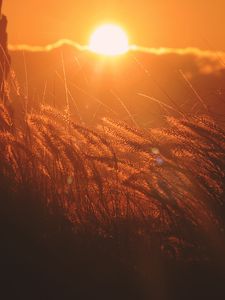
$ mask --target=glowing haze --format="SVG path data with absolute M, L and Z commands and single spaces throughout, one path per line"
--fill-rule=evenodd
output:
M 98 23 L 113 23 L 120 24 L 129 35 L 130 44 L 142 45 L 148 47 L 182 48 L 193 47 L 208 50 L 225 50 L 225 20 L 224 16 L 225 6 L 225 0 L 182 0 L 160 0 L 156 1 L 150 0 L 141 0 L 137 1 L 125 0 L 116 0 L 112 1 L 106 0 L 90 0 L 86 1 L 80 0 L 66 0 L 62 1 L 48 0 L 4 0 L 3 5 L 3 11 L 8 16 L 9 22 L 9 26 L 8 31 L 10 44 L 46 45 L 61 39 L 65 39 L 72 40 L 82 45 L 87 45 L 91 34 Z

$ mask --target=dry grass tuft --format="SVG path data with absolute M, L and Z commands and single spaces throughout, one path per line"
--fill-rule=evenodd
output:
M 166 129 L 142 130 L 134 129 L 125 124 L 106 119 L 98 129 L 91 129 L 68 119 L 68 115 L 59 112 L 50 107 L 42 106 L 38 112 L 29 113 L 20 128 L 15 126 L 15 122 L 5 106 L 1 103 L 0 108 L 0 193 L 7 196 L 2 201 L 9 201 L 15 210 L 22 207 L 29 212 L 22 219 L 30 214 L 29 206 L 35 207 L 35 214 L 28 217 L 31 223 L 34 216 L 43 218 L 50 213 L 67 222 L 77 232 L 88 232 L 97 236 L 116 239 L 123 243 L 125 239 L 131 241 L 138 239 L 148 241 L 150 247 L 157 246 L 160 252 L 179 257 L 193 258 L 201 256 L 211 244 L 223 234 L 225 226 L 224 217 L 225 183 L 225 132 L 206 116 L 187 119 L 168 118 Z M 9 209 L 6 204 L 4 209 Z

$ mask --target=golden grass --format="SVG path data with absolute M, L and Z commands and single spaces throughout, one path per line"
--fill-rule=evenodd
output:
M 14 199 L 14 205 L 40 205 L 43 209 L 65 217 L 76 232 L 83 231 L 106 237 L 116 237 L 120 239 L 137 237 L 157 242 L 160 250 L 176 249 L 172 252 L 180 255 L 188 244 L 197 254 L 208 243 L 214 244 L 219 237 L 224 235 L 225 165 L 225 132 L 206 116 L 185 119 L 167 118 L 167 128 L 143 130 L 132 128 L 126 124 L 108 119 L 104 119 L 97 129 L 92 129 L 68 119 L 68 114 L 64 114 L 48 106 L 41 106 L 39 110 L 28 114 L 21 126 L 15 126 L 15 121 L 5 106 L 0 104 L 0 191 L 7 194 L 8 199 Z

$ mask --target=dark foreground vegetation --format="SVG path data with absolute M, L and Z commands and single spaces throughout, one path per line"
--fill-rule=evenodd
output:
M 24 115 L 23 122 L 17 125 L 9 110 L 1 103 L 0 108 L 0 225 L 1 245 L 0 249 L 1 299 L 177 299 L 224 299 L 225 243 L 225 132 L 220 128 L 207 116 L 180 119 L 168 118 L 165 129 L 142 130 L 106 119 L 94 130 L 71 121 L 68 113 L 63 114 L 49 107 L 44 106 L 38 111 Z

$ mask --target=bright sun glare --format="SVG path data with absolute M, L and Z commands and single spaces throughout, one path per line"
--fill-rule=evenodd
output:
M 90 39 L 89 46 L 89 50 L 98 54 L 100 54 L 108 56 L 114 56 L 123 54 L 129 51 L 129 43 L 127 34 L 123 31 L 123 29 L 116 25 L 110 24 L 106 24 L 97 28 L 95 32 L 92 35 Z

